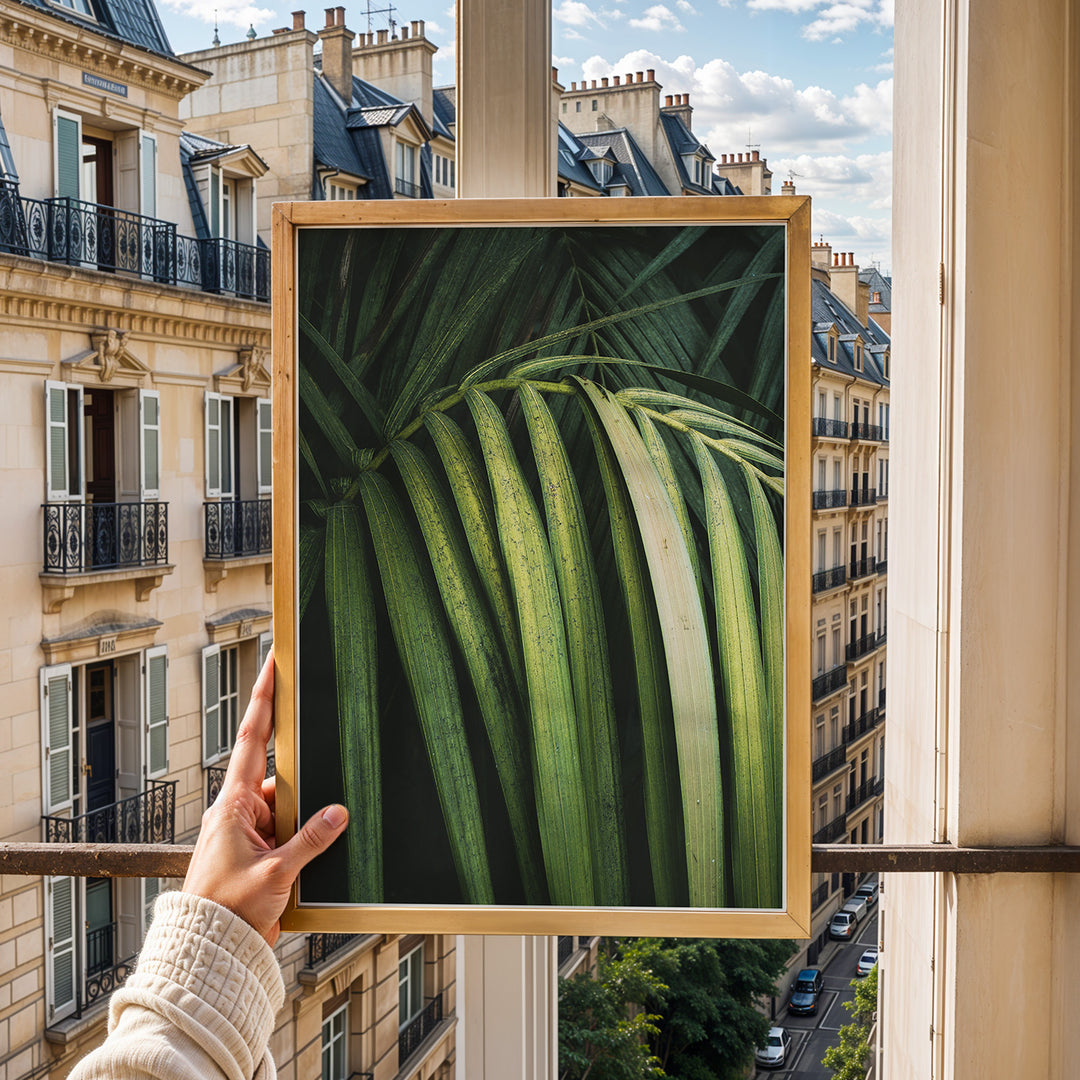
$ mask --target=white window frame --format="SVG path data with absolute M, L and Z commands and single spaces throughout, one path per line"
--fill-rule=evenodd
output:
M 73 719 L 73 680 L 71 663 L 41 667 L 39 674 L 42 760 L 42 812 L 46 817 L 72 808 L 74 804 L 72 723 Z M 63 683 L 65 689 L 66 703 L 64 726 L 64 743 L 58 747 L 52 737 L 53 729 L 51 709 L 56 700 L 55 693 Z M 53 782 L 53 765 L 58 755 L 62 759 L 56 778 L 60 783 Z M 50 685 L 54 693 L 50 698 Z
M 155 390 L 139 390 L 139 454 L 140 494 L 142 501 L 152 501 L 160 499 L 161 481 L 161 409 L 160 392 Z M 152 440 L 155 446 L 156 470 L 155 483 L 149 484 L 147 474 L 147 454 L 148 440 Z M 155 421 L 148 421 L 147 416 L 147 404 L 150 400 L 154 402 L 154 411 Z
M 202 649 L 201 658 L 201 723 L 202 764 L 204 768 L 216 764 L 223 756 L 217 741 L 220 729 L 220 645 L 210 644 Z M 211 729 L 214 733 L 212 748 L 209 736 Z
M 158 155 L 157 135 L 140 128 L 139 135 L 138 163 L 139 169 L 139 196 L 140 214 L 157 219 L 158 197 L 157 169 Z M 152 186 L 151 197 L 153 205 L 148 205 L 146 188 L 147 180 L 146 172 L 147 168 L 146 156 L 148 145 L 153 147 L 153 160 L 151 174 L 149 178 Z
M 206 498 L 234 498 L 233 483 L 233 441 L 236 419 L 233 396 L 207 391 L 204 395 L 204 461 Z M 211 461 L 216 463 L 218 474 L 216 486 L 212 481 Z M 217 422 L 211 420 L 212 402 L 217 404 Z M 216 453 L 212 443 L 212 437 L 216 433 Z M 229 415 L 227 425 L 222 422 L 225 414 Z
M 149 648 L 144 652 L 143 675 L 144 708 L 143 715 L 145 744 L 143 758 L 145 771 L 147 779 L 156 779 L 168 773 L 169 766 L 168 648 L 165 644 Z M 163 762 L 159 768 L 154 769 L 151 749 L 155 733 L 159 728 L 163 731 L 164 745 Z M 160 712 L 155 714 L 156 704 L 154 700 L 152 665 L 162 660 L 161 677 L 162 683 Z
M 423 1011 L 424 1005 L 423 983 L 424 967 L 424 943 L 422 942 L 399 959 L 398 975 L 399 1031 L 405 1027 Z M 414 979 L 417 990 L 418 1007 L 402 1018 L 400 1005 L 402 988 L 406 988 L 407 1000 L 412 997 Z M 416 959 L 414 972 L 414 957 Z
M 256 672 L 256 679 L 261 671 L 273 643 L 273 631 L 266 631 L 259 634 L 258 645 L 258 662 Z
M 348 1056 L 349 1042 L 349 1001 L 347 1000 L 322 1021 L 321 1035 L 322 1063 L 321 1080 L 346 1080 L 349 1074 Z M 334 1073 L 333 1068 L 334 1049 L 337 1044 L 341 1046 L 341 1060 L 340 1071 Z M 340 1025 L 340 1029 L 335 1031 L 336 1025 Z
M 257 473 L 257 494 L 266 496 L 272 492 L 272 459 L 273 455 L 272 436 L 272 401 L 268 398 L 256 398 L 256 451 Z

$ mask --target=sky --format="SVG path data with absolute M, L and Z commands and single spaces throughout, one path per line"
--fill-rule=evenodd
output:
M 891 169 L 893 0 L 668 0 L 553 0 L 553 61 L 562 84 L 653 68 L 665 94 L 690 93 L 694 131 L 716 156 L 758 148 L 772 170 L 774 193 L 789 176 L 799 193 L 813 196 L 813 239 L 823 238 L 836 251 L 853 252 L 860 266 L 878 265 L 884 273 L 891 273 Z M 251 25 L 261 37 L 277 26 L 291 25 L 290 10 L 301 6 L 294 0 L 206 0 L 156 0 L 170 40 L 178 53 L 210 46 L 216 16 L 223 44 L 240 40 Z M 410 0 L 392 13 L 398 24 L 424 18 L 427 37 L 440 47 L 433 64 L 436 86 L 454 82 L 454 8 L 450 0 Z M 371 15 L 370 29 L 387 28 L 387 0 L 353 0 L 346 8 L 346 25 L 359 32 L 368 30 L 368 7 L 384 9 Z M 321 26 L 323 4 L 308 11 L 308 26 Z

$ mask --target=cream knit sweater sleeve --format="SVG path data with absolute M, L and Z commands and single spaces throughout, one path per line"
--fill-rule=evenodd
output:
M 108 1037 L 103 1045 L 79 1062 L 69 1080 L 275 1080 L 276 1070 L 267 1048 L 277 1012 L 284 1002 L 284 986 L 275 954 L 260 935 L 238 916 L 210 901 L 180 892 L 161 894 L 134 973 L 111 997 Z

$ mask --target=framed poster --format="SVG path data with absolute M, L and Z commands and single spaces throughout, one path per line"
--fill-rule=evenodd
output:
M 301 874 L 282 927 L 289 930 L 805 937 L 809 931 L 809 200 L 793 197 L 279 203 L 274 216 L 274 548 L 278 840 L 325 803 L 343 801 L 351 812 L 346 836 Z

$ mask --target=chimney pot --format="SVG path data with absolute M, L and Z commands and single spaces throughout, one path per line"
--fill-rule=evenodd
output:
M 335 17 L 333 8 L 327 8 L 325 11 L 326 22 L 324 27 L 329 28 L 333 26 Z
M 738 160 L 741 164 L 742 163 L 744 159 L 744 157 L 743 153 L 739 153 L 738 156 Z
M 416 20 L 416 26 L 417 28 L 414 32 L 414 37 L 425 37 L 425 27 L 426 23 L 425 20 Z
M 597 82 L 595 79 L 591 80 L 591 88 L 593 89 L 597 88 Z
M 752 153 L 752 159 L 755 163 L 760 160 L 760 155 L 759 151 L 755 150 Z
M 633 81 L 633 73 L 626 73 L 624 77 L 626 84 L 631 84 Z
M 305 10 L 291 12 L 293 21 L 292 30 L 301 30 L 305 28 Z
M 639 70 L 635 75 L 635 82 L 639 83 L 643 82 L 643 73 Z
M 671 107 L 673 103 L 672 95 L 665 95 L 665 107 Z
M 646 73 L 647 81 L 654 81 L 655 77 L 655 69 L 646 69 Z
M 410 31 L 409 27 L 403 25 L 401 28 L 401 38 L 403 41 L 409 39 Z
M 613 78 L 613 86 L 617 87 L 620 86 L 620 76 L 616 74 Z
M 383 44 L 387 42 L 388 38 L 388 31 L 381 29 L 377 31 L 378 37 L 377 39 L 379 44 Z
M 341 6 L 335 8 L 335 25 L 344 26 L 345 24 L 345 8 Z
M 571 91 L 576 91 L 577 87 L 577 85 L 576 81 L 572 81 L 571 86 Z
M 602 77 L 601 84 L 604 88 L 608 87 L 609 81 L 608 77 Z

